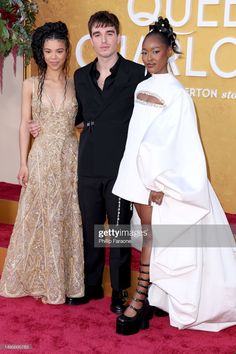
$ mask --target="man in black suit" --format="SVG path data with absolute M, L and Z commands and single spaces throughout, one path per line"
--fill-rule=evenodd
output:
M 74 75 L 76 95 L 78 102 L 78 114 L 76 118 L 76 125 L 83 122 L 84 126 L 80 139 L 79 154 L 79 201 L 82 218 L 84 237 L 85 265 L 85 297 L 81 299 L 67 298 L 66 303 L 71 304 L 79 304 L 94 299 L 99 299 L 103 297 L 102 281 L 105 257 L 105 248 L 97 248 L 94 244 L 94 228 L 96 224 L 103 225 L 107 217 L 109 224 L 129 224 L 132 213 L 132 209 L 130 203 L 112 194 L 112 190 L 118 171 L 120 162 L 124 151 L 129 123 L 133 109 L 134 93 L 137 84 L 145 79 L 144 66 L 125 59 L 116 51 L 120 43 L 119 20 L 115 15 L 106 11 L 100 11 L 91 16 L 88 25 L 92 44 L 97 57 L 93 62 L 77 70 Z M 112 291 L 112 297 L 111 310 L 116 313 L 122 313 L 125 308 L 127 294 L 125 290 L 130 286 L 131 262 L 130 248 L 110 248 L 110 271 Z

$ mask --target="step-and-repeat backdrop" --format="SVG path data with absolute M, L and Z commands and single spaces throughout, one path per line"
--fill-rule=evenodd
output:
M 68 26 L 72 44 L 71 75 L 76 68 L 84 65 L 94 59 L 94 54 L 89 39 L 87 24 L 90 15 L 99 10 L 107 10 L 115 13 L 120 18 L 122 33 L 121 54 L 127 58 L 141 63 L 140 55 L 142 40 L 148 29 L 148 25 L 152 23 L 161 15 L 168 18 L 178 36 L 180 46 L 183 54 L 172 62 L 172 70 L 186 88 L 194 100 L 198 115 L 199 128 L 207 159 L 209 176 L 226 212 L 236 213 L 236 59 L 236 0 L 112 0 L 50 0 L 46 2 L 40 0 L 37 24 L 40 25 L 48 21 L 64 21 Z

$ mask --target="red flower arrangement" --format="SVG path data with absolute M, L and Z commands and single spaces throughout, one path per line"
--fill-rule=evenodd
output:
M 16 60 L 17 56 L 24 56 L 25 63 L 28 64 L 32 55 L 31 50 L 31 36 L 34 29 L 35 19 L 38 11 L 38 7 L 35 0 L 1 0 L 0 5 L 0 90 L 2 91 L 3 82 L 2 81 L 3 75 L 3 71 L 4 59 L 11 53 L 14 59 L 14 73 L 16 73 Z

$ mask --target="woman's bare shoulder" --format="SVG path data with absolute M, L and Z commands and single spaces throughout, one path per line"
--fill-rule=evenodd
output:
M 31 86 L 35 84 L 36 83 L 38 83 L 38 78 L 37 76 L 33 76 L 31 77 L 30 77 L 26 79 L 23 81 L 23 85 L 30 86 L 31 84 Z
M 33 89 L 34 81 L 33 77 L 32 77 L 25 79 L 23 82 L 22 88 L 25 93 L 26 91 L 32 93 Z

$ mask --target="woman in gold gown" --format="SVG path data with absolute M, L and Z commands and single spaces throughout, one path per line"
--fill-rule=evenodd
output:
M 39 77 L 32 77 L 24 81 L 22 92 L 22 115 L 20 129 L 20 169 L 18 178 L 22 188 L 17 216 L 6 259 L 0 283 L 0 295 L 7 297 L 15 297 L 32 296 L 36 298 L 41 298 L 44 303 L 55 304 L 61 304 L 65 302 L 66 296 L 79 298 L 84 295 L 83 251 L 81 218 L 78 204 L 77 187 L 77 164 L 78 144 L 74 131 L 74 120 L 77 110 L 77 105 L 73 83 L 67 76 L 67 69 L 70 46 L 66 24 L 60 22 L 46 24 L 36 29 L 33 35 L 32 42 L 33 55 L 39 70 Z M 35 140 L 28 155 L 28 150 L 30 141 L 29 128 L 29 120 L 37 121 L 41 126 L 40 134 Z

